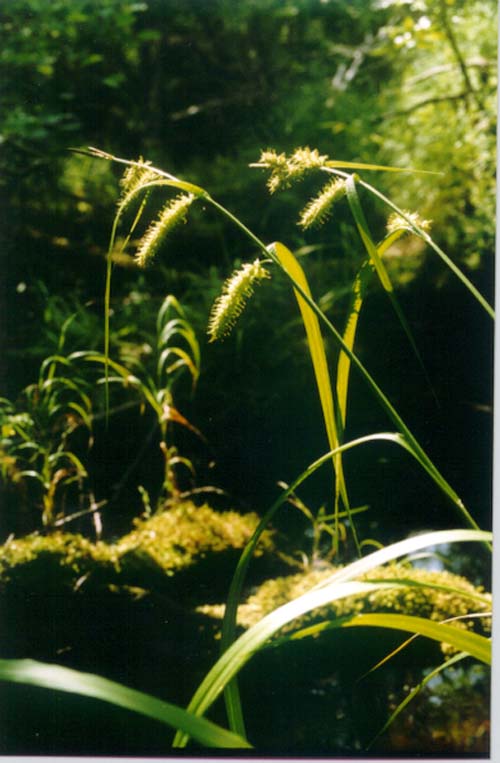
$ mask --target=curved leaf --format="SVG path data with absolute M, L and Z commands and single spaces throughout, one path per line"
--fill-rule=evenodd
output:
M 461 541 L 491 541 L 492 533 L 472 530 L 451 530 L 427 533 L 393 544 L 347 566 L 301 596 L 283 605 L 267 615 L 237 639 L 219 659 L 198 688 L 187 709 L 198 715 L 204 714 L 223 690 L 256 651 L 262 648 L 266 641 L 287 623 L 314 609 L 349 596 L 367 594 L 377 589 L 392 587 L 384 583 L 369 583 L 353 582 L 353 578 L 383 563 L 428 546 Z M 489 659 L 489 641 L 483 637 L 463 640 L 463 635 L 456 635 L 458 630 L 450 626 L 442 626 L 439 632 L 433 627 L 440 624 L 418 618 L 410 618 L 419 622 L 405 624 L 414 626 L 412 631 L 443 641 L 456 644 L 461 651 L 469 651 L 480 659 Z M 179 732 L 174 739 L 174 746 L 184 747 L 189 737 Z M 399 621 L 400 630 L 403 624 Z
M 350 619 L 342 622 L 341 627 L 351 627 L 364 626 L 386 628 L 406 631 L 415 634 L 422 635 L 439 642 L 449 644 L 459 650 L 464 651 L 484 663 L 491 665 L 491 640 L 473 632 L 427 619 L 413 616 L 396 614 L 369 614 L 357 615 Z
M 95 698 L 146 716 L 188 733 L 201 744 L 211 747 L 228 748 L 248 748 L 252 747 L 245 739 L 209 721 L 197 717 L 177 706 L 158 699 L 152 696 L 96 675 L 81 672 L 61 666 L 43 663 L 28 659 L 18 660 L 9 660 L 1 659 L 0 664 L 0 680 L 72 693 Z

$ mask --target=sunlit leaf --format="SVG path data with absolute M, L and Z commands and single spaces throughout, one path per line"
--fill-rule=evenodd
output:
M 21 660 L 9 660 L 1 659 L 0 664 L 0 680 L 50 689 L 95 698 L 143 715 L 166 724 L 175 729 L 182 729 L 200 743 L 209 747 L 232 748 L 247 748 L 252 747 L 246 740 L 211 722 L 197 717 L 177 706 L 158 699 L 152 696 L 99 676 L 55 665 L 42 663 L 27 659 Z

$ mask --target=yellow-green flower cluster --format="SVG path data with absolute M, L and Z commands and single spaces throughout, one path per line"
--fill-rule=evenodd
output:
M 126 170 L 120 181 L 122 192 L 117 202 L 119 213 L 121 213 L 125 210 L 139 190 L 149 183 L 159 179 L 156 172 L 150 168 L 150 162 L 144 162 L 141 157 L 138 164 L 129 165 Z
M 409 212 L 405 210 L 404 213 L 408 220 L 407 220 L 397 213 L 392 213 L 389 217 L 387 221 L 386 227 L 389 234 L 402 230 L 411 232 L 414 230 L 412 225 L 418 226 L 423 230 L 427 232 L 431 226 L 431 221 L 421 218 L 417 212 Z
M 264 167 L 271 170 L 271 174 L 268 183 L 268 187 L 271 193 L 273 193 L 280 188 L 284 188 L 289 187 L 292 182 L 299 180 L 310 171 L 320 169 L 329 158 L 325 155 L 320 155 L 317 149 L 310 149 L 309 147 L 297 148 L 289 158 L 283 153 L 278 154 L 273 149 L 262 152 L 259 162 L 254 166 Z
M 207 331 L 211 342 L 218 340 L 229 334 L 243 310 L 248 299 L 253 293 L 255 282 L 271 277 L 269 273 L 263 266 L 258 258 L 252 263 L 246 263 L 225 282 L 222 292 L 213 305 L 209 319 Z
M 345 194 L 345 181 L 340 178 L 335 178 L 324 186 L 318 196 L 311 199 L 302 212 L 298 224 L 305 229 L 321 224 L 329 217 L 334 203 Z
M 135 256 L 135 260 L 140 267 L 145 267 L 156 254 L 159 248 L 165 239 L 173 229 L 186 220 L 187 214 L 189 207 L 195 198 L 193 194 L 182 194 L 177 197 L 166 204 L 162 210 L 158 218 L 148 229 L 139 243 Z

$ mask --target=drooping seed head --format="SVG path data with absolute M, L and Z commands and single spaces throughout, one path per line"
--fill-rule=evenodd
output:
M 150 225 L 143 237 L 139 243 L 135 257 L 137 264 L 141 267 L 145 267 L 156 254 L 162 243 L 173 229 L 186 220 L 187 214 L 189 207 L 196 197 L 191 194 L 182 194 L 177 197 L 166 204 L 155 222 Z
M 288 163 L 290 176 L 296 175 L 300 176 L 308 171 L 318 169 L 322 167 L 328 159 L 328 155 L 320 155 L 317 149 L 310 149 L 308 146 L 296 149 L 292 155 Z
M 318 196 L 312 198 L 302 211 L 298 224 L 305 229 L 322 224 L 329 217 L 334 203 L 345 194 L 345 181 L 340 178 L 336 178 L 324 186 Z
M 272 149 L 261 152 L 258 165 L 267 168 L 271 170 L 271 174 L 267 183 L 270 193 L 274 193 L 281 186 L 285 183 L 288 176 L 287 158 L 285 153 L 278 154 L 277 152 Z
M 310 149 L 309 147 L 297 148 L 292 155 L 288 158 L 285 153 L 277 154 L 273 149 L 262 152 L 260 159 L 257 166 L 265 167 L 271 170 L 271 174 L 268 183 L 268 187 L 271 193 L 273 193 L 280 188 L 286 188 L 290 186 L 292 182 L 299 180 L 310 171 L 318 169 L 322 167 L 329 158 L 325 155 L 320 155 L 317 149 Z
M 144 161 L 140 157 L 139 163 L 130 165 L 126 168 L 125 172 L 120 181 L 122 192 L 117 202 L 119 213 L 123 212 L 130 203 L 138 191 L 147 184 L 158 179 L 157 173 L 149 167 L 150 163 Z
M 216 300 L 211 310 L 207 330 L 210 342 L 220 339 L 229 334 L 243 310 L 249 297 L 253 294 L 255 284 L 262 279 L 269 278 L 270 274 L 263 266 L 258 258 L 252 263 L 246 263 L 231 276 L 224 284 L 221 294 Z
M 417 226 L 427 232 L 431 226 L 431 221 L 421 218 L 417 212 L 409 212 L 405 210 L 404 213 L 412 223 L 409 222 L 398 213 L 392 213 L 389 217 L 387 221 L 386 227 L 389 234 L 393 233 L 399 230 L 405 230 L 412 233 L 413 229 L 412 224 Z

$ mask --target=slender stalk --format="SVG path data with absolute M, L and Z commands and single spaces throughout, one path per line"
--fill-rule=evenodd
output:
M 470 527 L 480 529 L 477 524 L 458 495 L 444 478 L 428 456 L 394 407 L 354 352 L 349 347 L 335 327 L 315 302 L 290 275 L 286 274 L 295 289 L 307 303 L 327 328 L 352 362 L 357 368 L 379 402 L 398 429 L 405 437 L 409 446 L 414 450 L 415 455 L 422 466 L 459 509 L 462 516 Z M 283 270 L 281 264 L 273 251 L 272 246 L 268 247 L 237 218 L 223 206 L 207 195 L 206 200 L 212 204 L 225 216 L 240 228 L 266 255 L 271 257 L 275 264 Z M 403 213 L 403 217 L 407 220 L 414 229 L 418 227 Z M 396 206 L 389 202 L 392 207 L 400 213 Z M 346 173 L 340 173 L 347 177 Z M 421 232 L 426 236 L 425 231 Z
M 110 338 L 110 302 L 111 288 L 112 266 L 112 253 L 114 246 L 119 217 L 118 215 L 114 218 L 106 260 L 105 292 L 104 297 L 104 356 L 106 360 L 105 365 L 105 406 L 106 426 L 108 426 L 109 414 L 109 360 Z
M 460 269 L 450 258 L 433 240 L 426 231 L 417 224 L 401 209 L 382 193 L 370 184 L 363 180 L 358 176 L 355 181 L 376 196 L 406 221 L 415 234 L 422 238 L 440 257 L 449 268 L 466 287 L 486 311 L 491 318 L 495 320 L 495 311 L 484 297 Z M 347 179 L 349 175 L 341 171 L 332 169 L 325 166 L 322 170 L 330 174 L 341 175 Z

